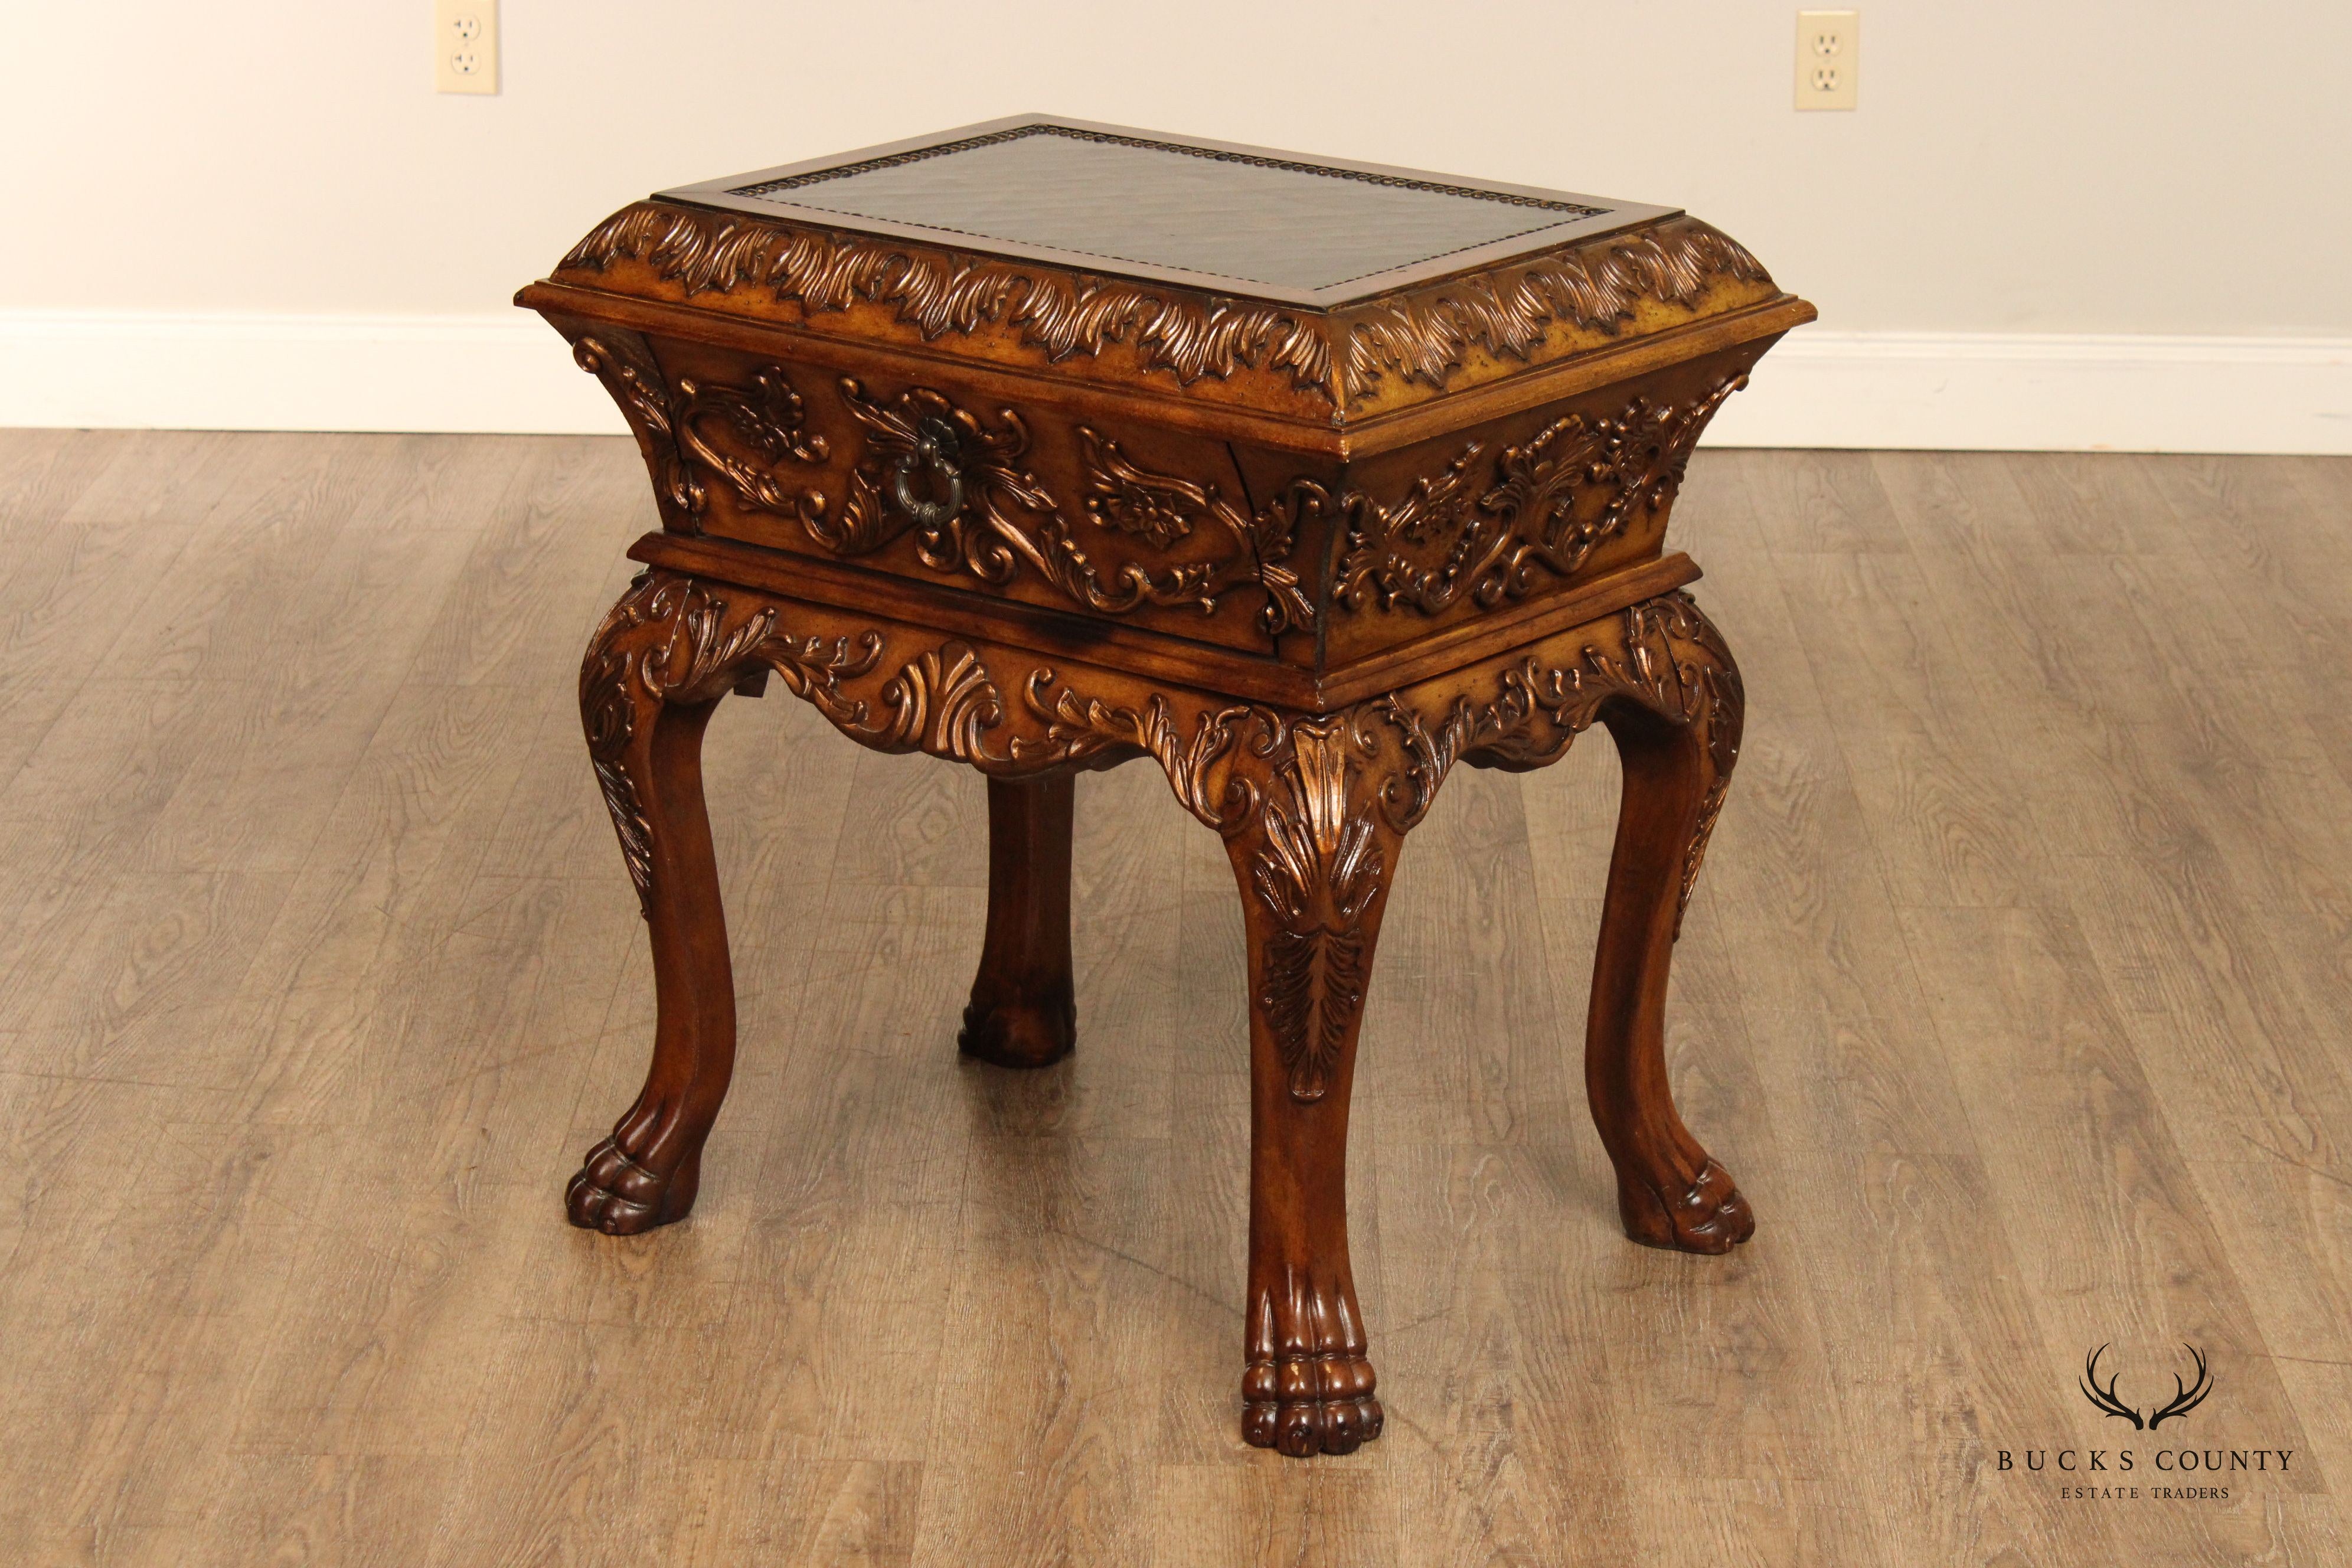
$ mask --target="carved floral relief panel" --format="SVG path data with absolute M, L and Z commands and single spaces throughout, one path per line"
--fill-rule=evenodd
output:
M 1286 635 L 1304 649 L 1318 614 L 1301 563 L 1315 557 L 1332 505 L 1328 487 L 1301 477 L 1273 484 L 1255 501 L 1224 444 L 1159 432 L 1115 431 L 1097 420 L 1018 407 L 937 386 L 893 383 L 591 328 L 575 341 L 575 357 L 604 380 L 640 436 L 671 529 L 731 537 L 1257 651 L 1273 651 Z
M 1700 434 L 1725 399 L 1747 383 L 1744 365 L 1736 362 L 1657 384 L 1638 394 L 1614 387 L 1361 465 L 1335 501 L 1337 540 L 1330 594 L 1328 641 L 1334 662 L 1421 635 L 1434 622 L 1475 616 L 1559 590 L 1660 553 L 1668 514 Z
M 731 537 L 1303 662 L 1320 655 L 1336 666 L 1449 622 L 1503 608 L 1658 554 L 1669 510 L 1702 430 L 1745 378 L 1754 351 L 1731 351 L 1630 389 L 1615 386 L 1306 478 L 1297 458 L 1162 431 L 1110 428 L 1099 418 L 1015 406 L 938 386 L 895 383 L 583 326 L 574 356 L 604 382 L 638 432 L 670 528 Z

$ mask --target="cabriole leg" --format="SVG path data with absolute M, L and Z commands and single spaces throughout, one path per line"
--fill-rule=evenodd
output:
M 1629 1237 L 1648 1246 L 1720 1254 L 1751 1237 L 1756 1220 L 1727 1173 L 1685 1128 L 1673 1102 L 1664 1048 L 1664 1018 L 1671 961 L 1683 914 L 1737 758 L 1743 704 L 1738 674 L 1718 636 L 1691 606 L 1670 619 L 1675 666 L 1697 687 L 1666 712 L 1628 703 L 1613 705 L 1602 713 L 1623 759 L 1622 797 L 1591 992 L 1586 1062 L 1590 1107 L 1618 1177 L 1621 1219 Z
M 700 743 L 718 698 L 685 702 L 671 683 L 687 585 L 678 579 L 642 578 L 616 605 L 593 641 L 583 667 L 581 695 L 592 760 L 647 923 L 656 971 L 657 1017 L 653 1058 L 644 1089 L 611 1134 L 593 1149 L 567 1190 L 567 1213 L 572 1224 L 614 1235 L 634 1234 L 685 1217 L 695 1201 L 701 1150 L 728 1089 L 734 1054 L 736 1022 L 730 963 L 700 773 Z
M 1360 785 L 1346 720 L 1292 724 L 1290 755 L 1277 754 L 1260 810 L 1226 837 L 1245 907 L 1251 1005 L 1252 1156 L 1243 1435 L 1247 1442 L 1295 1456 L 1348 1452 L 1379 1435 L 1383 1420 L 1350 1268 L 1346 1200 L 1347 1137 L 1355 1051 L 1377 931 L 1401 839 L 1368 809 L 1370 790 Z

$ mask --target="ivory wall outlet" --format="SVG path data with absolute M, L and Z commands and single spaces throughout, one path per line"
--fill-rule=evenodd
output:
M 499 90 L 498 0 L 436 0 L 434 41 L 436 90 L 444 93 L 496 94 Z
M 1795 107 L 1801 110 L 1852 110 L 1857 108 L 1859 38 L 1859 13 L 1855 10 L 1811 10 L 1798 12 L 1795 69 Z

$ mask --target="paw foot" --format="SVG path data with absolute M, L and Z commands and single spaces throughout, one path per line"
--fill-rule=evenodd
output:
M 1275 1448 L 1290 1457 L 1348 1453 L 1380 1436 L 1383 1421 L 1381 1407 L 1372 1394 L 1376 1380 L 1369 1360 L 1353 1354 L 1286 1355 L 1271 1362 L 1253 1362 L 1245 1373 L 1243 1436 L 1251 1446 Z
M 964 1055 L 1004 1068 L 1033 1068 L 1052 1065 L 1071 1054 L 1075 1045 L 1075 1009 L 1072 998 L 1065 996 L 1036 999 L 1013 998 L 986 1003 L 976 1000 L 964 1009 L 963 1026 L 958 1039 L 959 1050 Z
M 1620 1178 L 1621 1214 L 1628 1237 L 1643 1245 L 1704 1254 L 1723 1254 L 1751 1237 L 1755 1229 L 1754 1214 L 1725 1169 L 1708 1157 L 1685 1184 L 1660 1186 L 1637 1179 Z
M 567 1216 L 572 1225 L 614 1236 L 638 1234 L 684 1217 L 692 1206 L 697 1183 L 696 1163 L 690 1160 L 679 1172 L 666 1175 L 636 1162 L 609 1136 L 590 1152 L 581 1171 L 572 1177 L 566 1194 Z

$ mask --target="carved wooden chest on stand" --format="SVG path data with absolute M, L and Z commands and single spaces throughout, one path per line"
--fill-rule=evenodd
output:
M 1587 1084 L 1633 1239 L 1721 1253 L 1754 1228 L 1739 1193 L 1674 1110 L 1661 1030 L 1672 946 L 1739 746 L 1742 688 L 1727 646 L 1685 590 L 1697 568 L 1664 546 L 1670 507 L 1699 431 L 1777 337 L 1814 315 L 1729 237 L 1673 210 L 1027 117 L 667 192 L 608 218 L 518 299 L 552 323 L 619 404 L 645 453 L 664 526 L 631 548 L 646 567 L 587 648 L 579 688 L 590 755 L 651 931 L 659 1014 L 646 1086 L 569 1187 L 572 1223 L 619 1235 L 683 1218 L 732 1066 L 735 1002 L 698 756 L 715 704 L 774 677 L 857 742 L 970 763 L 989 776 L 991 907 L 961 1048 L 1009 1068 L 1049 1065 L 1074 1047 L 1068 895 L 1076 773 L 1147 758 L 1229 853 L 1247 932 L 1253 1132 L 1242 1435 L 1292 1455 L 1349 1451 L 1382 1421 L 1349 1264 L 1344 1173 L 1350 1080 L 1384 901 L 1404 843 L 1454 764 L 1540 767 L 1598 720 L 1621 747 L 1625 785 L 1587 1021 Z

